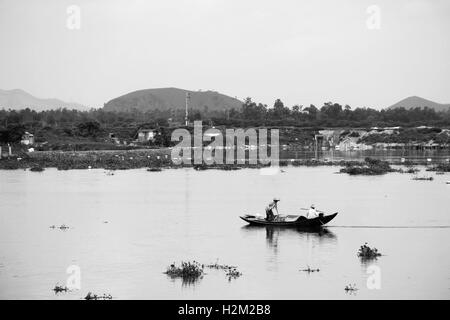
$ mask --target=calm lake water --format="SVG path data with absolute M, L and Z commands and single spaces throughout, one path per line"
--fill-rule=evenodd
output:
M 232 172 L 211 170 L 198 172 L 191 169 L 167 170 L 160 172 L 148 172 L 144 170 L 116 171 L 113 176 L 107 176 L 104 170 L 83 170 L 61 171 L 49 169 L 41 173 L 25 171 L 0 171 L 0 299 L 81 299 L 90 291 L 100 294 L 109 293 L 118 299 L 321 299 L 390 299 L 399 298 L 450 299 L 450 186 L 445 183 L 450 176 L 425 173 L 434 177 L 434 181 L 412 181 L 412 175 L 395 173 L 374 177 L 335 174 L 339 167 L 293 168 L 288 166 L 283 174 L 263 175 L 257 169 L 246 169 Z M 247 227 L 238 216 L 247 213 L 261 213 L 274 196 L 281 198 L 280 213 L 299 213 L 301 208 L 314 203 L 321 210 L 339 213 L 324 233 L 301 232 L 296 230 Z M 178 279 L 172 279 L 163 274 L 170 263 L 193 259 L 206 264 L 217 262 L 237 266 L 244 275 L 229 282 L 222 270 L 207 270 L 204 277 L 194 284 L 187 284 Z M 56 295 L 52 290 L 56 283 L 66 284 L 66 270 L 71 264 L 81 267 L 81 290 Z M 356 256 L 357 250 L 366 241 L 384 254 L 376 262 L 364 263 Z M 369 289 L 366 284 L 372 265 L 380 268 L 381 289 Z M 359 290 L 354 294 L 345 293 L 344 286 L 355 283 Z M 69 230 L 49 229 L 50 225 L 68 224 Z M 310 274 L 298 270 L 308 267 L 321 269 Z
M 425 164 L 429 158 L 431 159 L 431 163 L 445 163 L 450 161 L 450 149 L 424 150 L 402 149 L 377 149 L 365 150 L 343 151 L 329 149 L 331 150 L 322 150 L 318 151 L 310 150 L 302 150 L 298 151 L 290 150 L 280 150 L 280 159 L 326 159 L 331 161 L 350 160 L 362 160 L 368 157 L 380 159 L 399 163 L 401 158 L 408 160 Z

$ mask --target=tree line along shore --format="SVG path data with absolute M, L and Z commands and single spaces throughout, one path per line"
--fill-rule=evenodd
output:
M 450 143 L 450 112 L 439 112 L 429 108 L 417 108 L 409 109 L 401 108 L 377 110 L 370 108 L 355 108 L 337 103 L 327 102 L 320 107 L 295 105 L 289 108 L 278 98 L 270 108 L 264 104 L 254 102 L 248 97 L 239 108 L 216 110 L 200 107 L 190 108 L 187 120 L 191 125 L 193 121 L 201 120 L 205 128 L 211 127 L 220 128 L 278 128 L 280 132 L 280 145 L 295 145 L 312 148 L 315 143 L 315 136 L 326 130 L 335 129 L 334 146 L 346 138 L 353 138 L 354 143 L 369 145 L 382 144 L 395 146 L 412 145 L 419 147 L 426 144 L 434 144 L 438 147 L 448 147 Z M 174 145 L 170 140 L 171 132 L 178 127 L 192 130 L 192 126 L 185 126 L 185 109 L 149 110 L 132 109 L 125 111 L 108 111 L 103 108 L 84 111 L 61 109 L 37 112 L 29 109 L 17 110 L 0 110 L 0 145 L 20 145 L 24 133 L 28 132 L 34 136 L 35 150 L 60 150 L 64 151 L 138 149 L 144 147 L 169 147 Z M 158 134 L 152 140 L 136 142 L 142 130 L 156 130 Z
M 185 129 L 193 134 L 194 129 L 192 125 L 170 127 L 149 124 L 135 125 L 126 128 L 118 127 L 103 127 L 98 123 L 89 121 L 80 123 L 71 129 L 60 127 L 47 127 L 34 131 L 23 125 L 10 126 L 6 129 L 0 129 L 0 146 L 5 154 L 8 145 L 12 147 L 14 153 L 23 152 L 28 152 L 31 147 L 33 151 L 81 151 L 104 150 L 127 150 L 151 148 L 165 148 L 174 146 L 179 142 L 171 140 L 173 131 L 177 129 Z M 407 148 L 412 149 L 445 149 L 450 148 L 450 129 L 426 126 L 410 127 L 383 127 L 355 128 L 339 127 L 335 128 L 319 127 L 302 128 L 298 127 L 272 127 L 260 126 L 258 127 L 245 127 L 244 130 L 261 129 L 277 129 L 279 133 L 279 145 L 284 148 L 299 150 L 328 149 L 334 149 L 343 151 L 378 148 L 387 149 Z M 240 128 L 220 125 L 203 124 L 203 132 L 211 128 L 219 130 L 224 138 L 226 130 Z M 205 146 L 210 142 L 205 141 Z

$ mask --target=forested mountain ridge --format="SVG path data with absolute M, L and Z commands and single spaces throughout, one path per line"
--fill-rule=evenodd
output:
M 185 109 L 186 98 L 186 94 L 189 94 L 189 108 L 205 111 L 220 111 L 232 109 L 237 109 L 241 107 L 242 101 L 214 91 L 192 91 L 176 88 L 158 88 L 156 89 L 148 89 L 136 91 L 120 96 L 109 101 L 104 106 L 104 111 L 130 111 L 134 110 L 145 111 L 153 111 L 158 110 L 163 111 Z

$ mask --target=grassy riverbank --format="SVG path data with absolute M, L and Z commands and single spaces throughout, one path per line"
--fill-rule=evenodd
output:
M 75 151 L 64 152 L 60 151 L 52 151 L 24 153 L 16 157 L 4 158 L 0 160 L 0 170 L 29 169 L 33 169 L 33 171 L 43 171 L 39 168 L 56 168 L 59 170 L 82 169 L 93 169 L 122 170 L 144 168 L 152 168 L 148 171 L 156 171 L 161 168 L 174 168 L 191 167 L 197 170 L 207 170 L 211 169 L 226 170 L 236 170 L 244 168 L 262 168 L 268 166 L 259 164 L 219 164 L 213 165 L 199 164 L 185 164 L 177 165 L 172 162 L 170 148 L 161 148 L 157 149 L 121 150 Z M 394 171 L 388 165 L 403 165 L 409 167 L 415 165 L 422 165 L 427 164 L 422 161 L 410 161 L 402 162 L 401 159 L 388 161 L 372 160 L 354 160 L 348 161 L 344 160 L 332 161 L 325 159 L 282 159 L 279 163 L 279 167 L 294 166 L 339 166 L 344 167 L 343 172 L 354 174 L 381 174 Z M 440 164 L 436 166 L 428 166 L 428 170 L 433 171 L 448 171 L 448 164 Z
M 151 167 L 164 167 L 171 166 L 172 162 L 170 158 L 170 150 L 166 148 L 162 149 L 128 150 L 79 151 L 59 152 L 61 151 L 50 151 L 36 152 L 25 154 L 18 158 L 4 159 L 0 160 L 0 169 L 23 169 L 35 167 L 51 168 L 52 167 L 60 170 L 100 168 L 110 170 L 121 170 Z

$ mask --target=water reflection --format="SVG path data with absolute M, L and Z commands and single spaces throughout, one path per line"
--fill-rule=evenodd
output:
M 379 270 L 378 261 L 378 257 L 370 258 L 359 257 L 360 261 L 361 269 L 361 273 L 365 276 L 374 275 L 372 274 L 377 273 L 377 270 Z
M 392 149 L 390 150 L 378 149 L 367 150 L 339 151 L 331 149 L 329 150 L 280 150 L 280 159 L 300 159 L 304 160 L 309 159 L 320 159 L 332 161 L 349 160 L 362 160 L 366 157 L 376 158 L 386 160 L 399 160 L 400 158 L 404 158 L 415 161 L 423 161 L 430 157 L 436 162 L 444 162 L 450 157 L 449 150 L 422 150 L 400 149 Z
M 171 282 L 176 282 L 181 281 L 181 282 L 182 287 L 194 287 L 200 282 L 203 277 L 204 276 L 196 277 L 182 277 L 170 275 L 166 275 Z
M 367 258 L 369 257 L 359 257 L 359 258 L 361 265 L 366 267 L 370 265 L 372 265 L 376 263 L 378 259 L 377 257 Z
M 264 227 L 258 226 L 247 225 L 242 227 L 243 230 L 247 232 L 258 231 L 265 227 L 266 241 L 269 248 L 273 249 L 274 253 L 277 254 L 279 247 L 279 238 L 299 237 L 303 241 L 313 246 L 328 243 L 336 242 L 337 238 L 336 234 L 326 228 L 309 229 L 299 228 L 289 228 L 273 226 L 266 226 Z
M 295 236 L 299 236 L 300 239 L 313 246 L 317 244 L 321 244 L 325 242 L 334 242 L 336 239 L 336 235 L 332 232 L 324 228 L 314 229 L 285 228 L 276 227 L 272 227 L 268 226 L 270 227 L 266 227 L 266 241 L 268 246 L 273 249 L 276 254 L 278 251 L 278 244 L 280 236 L 283 237 Z

